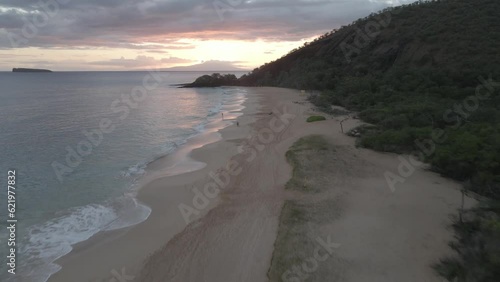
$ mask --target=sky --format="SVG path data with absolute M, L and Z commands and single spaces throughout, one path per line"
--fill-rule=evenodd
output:
M 211 61 L 223 61 L 230 65 L 249 70 L 276 59 L 322 34 L 389 6 L 412 2 L 405 0 L 1 0 L 0 5 L 0 71 L 8 71 L 14 67 L 43 68 L 59 71 L 72 71 L 113 70 L 117 71 L 165 68 L 198 64 Z

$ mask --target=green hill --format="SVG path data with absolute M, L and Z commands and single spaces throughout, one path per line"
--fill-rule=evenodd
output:
M 256 86 L 260 85 L 322 90 L 323 94 L 312 98 L 312 102 L 325 111 L 329 111 L 332 105 L 340 105 L 359 112 L 362 119 L 377 126 L 364 134 L 360 140 L 360 145 L 382 151 L 400 152 L 412 152 L 431 163 L 436 171 L 462 181 L 470 181 L 472 190 L 491 197 L 500 198 L 500 24 L 499 16 L 500 0 L 455 0 L 447 1 L 417 2 L 413 4 L 387 9 L 326 34 L 277 60 L 259 67 L 240 79 L 241 85 Z M 432 138 L 436 134 L 444 134 L 444 138 Z M 482 85 L 480 92 L 476 96 L 476 88 Z
M 492 74 L 499 74 L 498 57 L 500 34 L 500 22 L 498 18 L 500 3 L 494 0 L 452 0 L 446 1 L 419 2 L 394 8 L 389 8 L 328 33 L 275 61 L 261 66 L 240 80 L 247 85 L 269 85 L 307 89 L 334 89 L 343 77 L 352 76 L 357 77 L 383 75 L 404 69 L 417 69 L 423 72 L 439 70 L 434 81 L 437 85 L 448 84 L 463 86 L 475 86 L 477 75 Z
M 358 112 L 361 119 L 375 126 L 360 128 L 359 145 L 381 151 L 412 153 L 430 164 L 435 171 L 463 182 L 466 191 L 473 191 L 490 199 L 481 203 L 477 208 L 463 212 L 453 226 L 456 232 L 456 241 L 449 244 L 459 255 L 444 259 L 434 267 L 447 281 L 500 281 L 500 160 L 500 0 L 441 0 L 415 3 L 385 10 L 328 33 L 277 60 L 261 66 L 238 80 L 242 86 L 272 86 L 319 90 L 323 93 L 309 98 L 316 106 L 326 112 L 332 112 L 332 105 L 339 105 Z

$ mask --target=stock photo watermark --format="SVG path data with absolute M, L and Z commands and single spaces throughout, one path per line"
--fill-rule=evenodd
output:
M 324 262 L 333 256 L 335 250 L 339 248 L 342 245 L 331 241 L 331 236 L 327 236 L 326 240 L 325 240 L 319 236 L 314 239 L 315 244 L 317 245 L 310 257 L 304 259 L 299 263 L 294 265 L 289 269 L 283 273 L 281 277 L 282 281 L 287 282 L 298 282 L 305 281 L 309 278 L 311 274 L 317 271 L 320 265 L 320 263 Z
M 83 139 L 74 146 L 68 146 L 65 148 L 67 153 L 63 162 L 53 161 L 51 165 L 58 180 L 62 183 L 65 175 L 73 172 L 92 152 L 96 148 L 103 142 L 105 135 L 113 132 L 116 128 L 116 124 L 124 120 L 129 116 L 131 111 L 137 107 L 148 98 L 149 92 L 157 88 L 163 80 L 158 71 L 150 71 L 142 80 L 142 85 L 134 87 L 130 94 L 122 94 L 120 98 L 113 101 L 110 106 L 110 112 L 117 115 L 115 120 L 108 118 L 101 118 L 95 129 L 89 130 L 82 130 Z
M 242 146 L 238 147 L 238 155 L 231 158 L 223 169 L 219 169 L 216 173 L 210 171 L 209 176 L 211 181 L 205 184 L 202 190 L 197 187 L 191 188 L 194 195 L 191 204 L 182 203 L 177 206 L 186 224 L 189 224 L 192 219 L 198 215 L 209 206 L 211 200 L 215 199 L 231 182 L 231 178 L 239 175 L 242 171 L 241 163 L 234 159 L 238 156 L 245 156 L 245 162 L 250 163 L 257 157 L 258 153 L 263 151 L 268 145 L 276 140 L 277 134 L 285 131 L 296 116 L 288 112 L 286 105 L 280 110 L 274 108 L 273 112 L 275 115 L 269 122 L 267 127 L 261 129 L 253 136 L 249 136 Z
M 126 272 L 126 268 L 122 268 L 120 272 L 119 272 L 115 269 L 114 269 L 111 271 L 112 277 L 109 281 L 110 282 L 122 282 L 133 281 L 135 278 L 136 277 L 132 275 L 128 275 Z
M 16 259 L 17 249 L 16 243 L 17 241 L 17 227 L 16 204 L 17 170 L 13 169 L 7 170 L 7 179 L 6 183 L 7 189 L 7 209 L 8 213 L 6 222 L 8 234 L 6 243 L 8 252 L 7 259 L 7 265 L 8 267 L 7 272 L 10 274 L 15 275 L 16 273 L 17 257 Z
M 488 100 L 494 92 L 496 88 L 500 87 L 500 83 L 493 80 L 491 76 L 487 79 L 481 76 L 478 79 L 480 83 L 475 90 L 475 94 L 467 97 L 461 103 L 457 103 L 443 113 L 443 120 L 448 123 L 453 124 L 450 128 L 457 130 L 466 123 L 468 118 L 479 108 L 480 102 Z M 391 191 L 395 192 L 397 183 L 404 183 L 416 170 L 422 163 L 411 156 L 407 158 L 399 156 L 400 164 L 398 165 L 397 172 L 387 171 L 383 174 Z M 434 128 L 429 139 L 421 140 L 416 140 L 414 145 L 419 149 L 418 156 L 420 160 L 424 159 L 431 156 L 435 153 L 437 145 L 444 143 L 448 138 L 446 132 L 440 128 Z
M 243 0 L 217 0 L 212 2 L 212 4 L 219 17 L 220 21 L 224 21 L 224 15 L 225 13 L 235 11 L 237 7 L 242 5 L 247 1 Z

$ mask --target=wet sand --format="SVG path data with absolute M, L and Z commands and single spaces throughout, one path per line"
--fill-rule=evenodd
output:
M 140 268 L 144 260 L 152 253 L 160 248 L 176 234 L 182 231 L 187 225 L 178 208 L 179 203 L 191 203 L 195 194 L 190 190 L 197 185 L 201 187 L 206 182 L 210 180 L 210 173 L 225 165 L 230 156 L 237 154 L 237 140 L 245 138 L 249 135 L 252 123 L 257 119 L 255 114 L 258 110 L 260 95 L 249 95 L 241 107 L 225 108 L 224 119 L 208 125 L 203 133 L 192 138 L 173 154 L 158 160 L 148 166 L 147 173 L 139 184 L 138 200 L 151 208 L 152 212 L 147 220 L 137 225 L 123 229 L 98 233 L 90 239 L 74 246 L 70 253 L 55 262 L 63 268 L 50 277 L 48 281 L 109 281 L 114 278 L 119 279 L 122 273 L 129 275 L 136 273 Z M 204 210 L 200 210 L 199 218 L 217 204 L 217 199 L 213 199 Z M 237 118 L 239 126 L 235 124 Z

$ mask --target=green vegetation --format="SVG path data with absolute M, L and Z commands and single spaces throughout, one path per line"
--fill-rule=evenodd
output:
M 500 0 L 444 0 L 428 2 L 422 1 L 395 8 L 389 8 L 331 32 L 273 62 L 264 65 L 239 79 L 241 84 L 258 86 L 262 85 L 321 90 L 323 94 L 310 97 L 312 101 L 318 108 L 328 110 L 331 105 L 339 105 L 358 112 L 360 118 L 377 127 L 362 135 L 359 145 L 381 151 L 413 153 L 431 164 L 434 169 L 442 174 L 462 181 L 469 180 L 472 184 L 471 190 L 489 197 L 500 199 L 500 117 L 500 57 L 498 53 L 500 42 L 500 22 L 495 11 L 500 11 Z M 477 87 L 482 87 L 477 94 Z
M 307 122 L 311 123 L 312 122 L 323 121 L 327 119 L 323 116 L 310 116 L 307 120 Z
M 287 160 L 293 167 L 293 174 L 286 186 L 287 189 L 304 192 L 320 192 L 319 187 L 323 188 L 328 187 L 327 182 L 320 185 L 310 185 L 310 179 L 314 178 L 317 173 L 323 171 L 333 157 L 335 150 L 322 136 L 316 135 L 312 135 L 300 139 L 287 151 L 286 156 Z M 321 152 L 314 160 L 310 160 L 308 156 L 316 152 Z
M 453 226 L 456 233 L 457 241 L 449 244 L 459 255 L 459 257 L 451 257 L 443 259 L 440 263 L 434 266 L 437 272 L 450 281 L 486 281 L 490 282 L 499 281 L 500 273 L 500 246 L 499 242 L 500 234 L 500 207 L 493 205 L 488 205 L 468 211 L 461 222 L 459 219 Z
M 332 200 L 325 200 L 319 203 L 306 204 L 291 200 L 287 200 L 283 206 L 280 217 L 280 224 L 277 237 L 275 242 L 271 266 L 268 272 L 269 281 L 296 281 L 292 279 L 282 279 L 287 276 L 286 271 L 294 271 L 293 267 L 301 267 L 306 260 L 313 258 L 313 251 L 318 247 L 318 243 L 315 237 L 310 237 L 311 232 L 319 225 L 333 221 L 334 218 L 328 218 L 329 210 L 336 205 Z M 308 281 L 325 281 L 333 276 L 328 273 L 331 270 L 327 260 L 320 265 L 317 271 L 310 274 Z M 297 280 L 297 276 L 290 275 L 293 277 Z M 289 250 L 293 247 L 293 251 Z
M 332 31 L 272 62 L 265 64 L 240 78 L 236 84 L 248 86 L 274 86 L 301 89 L 320 90 L 323 94 L 310 97 L 311 102 L 328 113 L 334 104 L 360 113 L 359 117 L 373 126 L 361 133 L 359 145 L 377 150 L 401 153 L 411 153 L 430 164 L 434 170 L 444 175 L 470 184 L 467 189 L 496 201 L 500 200 L 500 22 L 498 16 L 500 0 L 439 0 L 435 1 L 420 1 L 394 8 L 389 8 Z M 493 271 L 499 260 L 500 252 L 497 247 L 486 250 L 484 245 L 479 246 L 483 253 L 469 256 L 462 250 L 478 248 L 476 238 L 489 238 L 488 246 L 500 246 L 500 236 L 490 236 L 492 231 L 486 227 L 489 217 L 483 213 L 473 212 L 476 216 L 468 222 L 459 223 L 457 244 L 461 262 L 452 265 L 458 270 L 443 272 L 449 280 L 456 277 L 458 281 L 500 281 L 498 270 Z M 491 208 L 491 212 L 498 218 L 499 211 Z
M 319 226 L 326 224 L 335 220 L 338 213 L 338 205 L 333 198 L 326 198 L 322 197 L 318 200 L 308 200 L 307 197 L 325 191 L 331 186 L 329 179 L 331 170 L 327 161 L 332 159 L 335 153 L 335 149 L 323 136 L 313 135 L 302 138 L 295 143 L 286 154 L 287 160 L 293 167 L 293 174 L 285 188 L 302 193 L 300 200 L 287 200 L 282 208 L 278 233 L 275 243 L 271 265 L 268 275 L 270 281 L 294 281 L 299 278 L 294 274 L 286 275 L 287 271 L 294 272 L 293 267 L 301 267 L 306 260 L 313 257 L 313 252 L 318 246 L 317 237 L 324 238 L 328 235 L 321 236 Z M 325 281 L 332 276 L 332 269 L 327 259 L 315 272 L 309 274 L 308 281 Z M 294 252 L 289 250 L 293 246 Z
M 185 88 L 208 87 L 232 86 L 238 84 L 238 80 L 236 76 L 232 74 L 228 74 L 222 75 L 218 73 L 215 73 L 211 75 L 204 75 L 196 79 L 193 83 L 181 86 Z

